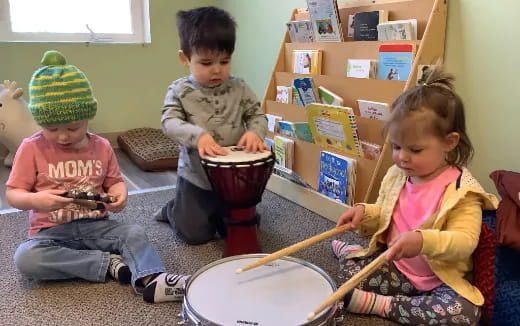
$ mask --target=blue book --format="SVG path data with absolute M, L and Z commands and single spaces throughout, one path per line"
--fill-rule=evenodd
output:
M 294 132 L 293 125 L 293 123 L 289 121 L 285 121 L 281 120 L 282 121 L 278 121 L 278 133 L 284 136 L 291 137 L 295 138 L 296 136 Z
M 318 192 L 342 203 L 348 203 L 348 181 L 350 159 L 337 154 L 325 151 L 321 151 L 320 156 L 320 165 L 318 185 Z
M 311 77 L 306 77 L 304 78 L 298 78 L 293 80 L 293 87 L 295 88 L 298 95 L 299 101 L 304 107 L 310 104 L 319 102 L 316 95 L 314 91 L 314 85 Z
M 414 45 L 410 44 L 382 44 L 379 48 L 377 79 L 388 80 L 395 80 L 406 81 L 409 77 L 413 62 L 414 56 Z
M 308 122 L 294 122 L 293 125 L 294 131 L 297 138 L 304 141 L 312 143 L 314 143 L 314 139 Z
M 264 142 L 265 142 L 269 150 L 269 151 L 273 152 L 274 151 L 273 147 L 274 149 L 274 140 L 270 138 L 266 138 L 268 137 L 264 138 Z

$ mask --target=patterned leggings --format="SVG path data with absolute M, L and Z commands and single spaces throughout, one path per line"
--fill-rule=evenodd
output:
M 480 308 L 456 293 L 453 289 L 443 284 L 429 292 L 422 292 L 416 289 L 405 276 L 395 266 L 392 262 L 387 262 L 368 278 L 359 283 L 358 289 L 388 296 L 393 296 L 387 318 L 398 323 L 408 325 L 478 325 L 481 313 Z M 378 256 L 379 253 L 370 257 L 348 259 L 340 257 L 340 266 L 339 279 L 343 282 L 348 280 Z

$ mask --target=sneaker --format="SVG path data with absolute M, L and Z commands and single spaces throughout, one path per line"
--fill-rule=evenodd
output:
M 332 250 L 337 259 L 347 256 L 356 251 L 362 250 L 363 248 L 362 246 L 358 245 L 349 245 L 345 242 L 338 240 L 333 240 L 331 244 L 332 246 Z
M 172 274 L 164 272 L 160 274 L 147 284 L 143 292 L 143 301 L 150 303 L 156 303 L 170 301 L 180 301 L 183 299 L 185 292 L 185 287 L 190 276 L 186 275 Z
M 110 260 L 109 264 L 108 269 L 109 274 L 116 280 L 118 280 L 120 284 L 131 284 L 131 273 L 129 267 L 123 261 L 121 256 L 114 254 L 110 254 Z

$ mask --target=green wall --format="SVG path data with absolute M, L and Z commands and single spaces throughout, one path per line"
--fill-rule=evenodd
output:
M 457 91 L 465 103 L 468 128 L 476 153 L 470 169 L 487 191 L 495 192 L 494 185 L 487 175 L 494 170 L 502 169 L 520 172 L 520 150 L 516 143 L 520 138 L 520 90 L 517 78 L 520 71 L 516 58 L 520 52 L 520 39 L 515 32 L 520 29 L 518 14 L 520 10 L 520 2 L 513 0 L 502 0 L 498 2 L 479 0 L 449 0 L 445 60 L 447 70 L 455 75 Z M 234 73 L 245 78 L 253 88 L 259 97 L 263 96 L 284 32 L 284 24 L 289 18 L 293 8 L 306 6 L 306 0 L 279 1 L 275 0 L 251 1 L 221 0 L 218 5 L 228 10 L 235 16 L 239 26 L 238 41 L 234 58 Z
M 204 5 L 217 5 L 229 11 L 235 18 L 238 24 L 238 38 L 233 63 L 233 73 L 246 79 L 258 95 L 262 97 L 285 31 L 284 24 L 289 18 L 293 8 L 306 6 L 306 0 L 268 0 L 256 1 L 248 0 L 194 1 L 150 0 L 152 43 L 146 46 L 134 45 L 24 44 L 0 43 L 0 80 L 9 79 L 18 81 L 25 90 L 32 72 L 38 67 L 42 53 L 47 49 L 54 48 L 64 52 L 70 62 L 79 66 L 88 76 L 92 83 L 99 102 L 99 113 L 90 125 L 93 132 L 115 132 L 141 126 L 158 127 L 162 101 L 168 84 L 187 72 L 177 61 L 178 40 L 174 27 L 174 14 L 177 10 Z M 520 136 L 517 83 L 518 67 L 514 58 L 520 53 L 520 38 L 516 37 L 515 31 L 520 29 L 520 21 L 516 17 L 520 9 L 520 2 L 513 0 L 501 0 L 500 4 L 482 0 L 450 0 L 449 5 L 445 63 L 448 70 L 457 76 L 456 87 L 466 106 L 469 133 L 476 150 L 476 155 L 470 168 L 488 191 L 494 191 L 494 187 L 487 175 L 494 170 L 501 169 L 520 171 L 520 152 L 516 143 Z

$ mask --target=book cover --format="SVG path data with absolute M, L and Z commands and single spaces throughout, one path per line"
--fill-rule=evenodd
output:
M 343 151 L 348 154 L 355 156 L 361 156 L 362 154 L 357 128 L 355 116 L 351 108 L 314 103 L 306 107 L 308 120 L 309 124 L 315 143 L 325 147 Z
M 352 180 L 349 180 L 351 166 L 352 164 L 352 159 L 333 153 L 326 151 L 320 151 L 320 166 L 318 180 L 318 192 L 339 202 L 350 204 L 354 200 L 349 197 L 349 183 L 352 183 Z
M 310 20 L 302 20 L 300 21 L 291 21 L 286 24 L 290 38 L 292 43 L 305 43 L 314 42 L 314 33 L 312 28 L 312 24 Z
M 318 102 L 317 97 L 315 93 L 314 84 L 312 78 L 308 77 L 303 78 L 298 78 L 293 80 L 293 85 L 296 90 L 297 94 L 298 94 L 299 102 L 302 106 L 306 106 L 312 103 Z
M 308 122 L 294 122 L 293 125 L 294 131 L 297 138 L 304 141 L 312 143 L 314 143 L 314 139 Z
M 291 88 L 293 87 L 287 86 L 276 86 L 277 92 L 275 101 L 281 103 L 290 103 L 291 95 Z
M 304 106 L 304 105 L 301 101 L 299 94 L 295 86 L 294 85 L 294 81 L 293 84 L 291 88 L 291 94 L 292 104 L 295 104 L 300 106 Z
M 293 61 L 293 73 L 304 74 L 321 74 L 321 66 L 322 50 L 293 50 L 292 63 Z
M 343 98 L 334 93 L 326 88 L 322 86 L 318 86 L 318 94 L 321 101 L 321 103 L 332 105 L 342 106 L 344 101 L 343 102 Z
M 378 144 L 373 143 L 366 141 L 360 141 L 364 156 L 364 158 L 372 160 L 378 160 L 381 154 L 382 147 Z
M 384 44 L 379 47 L 379 56 L 377 72 L 377 79 L 406 81 L 408 78 L 412 67 L 415 49 L 414 45 L 410 44 Z
M 346 77 L 355 78 L 376 78 L 376 68 L 377 66 L 376 61 L 368 59 L 348 59 L 346 73 Z
M 391 21 L 379 24 L 377 27 L 378 33 L 378 41 L 399 40 L 417 40 L 417 19 L 409 19 L 407 20 L 403 20 Z
M 354 15 L 352 14 L 350 15 L 348 15 L 348 19 L 347 34 L 348 37 L 353 38 L 354 34 Z
M 264 137 L 264 141 L 267 146 L 269 150 L 269 151 L 274 152 L 274 140 L 271 138 L 266 137 L 265 139 Z
M 390 113 L 389 108 L 387 103 L 378 102 L 363 100 L 357 100 L 359 108 L 360 116 L 366 118 L 378 120 L 382 120 L 386 121 L 390 118 Z
M 270 114 L 266 114 L 268 131 L 272 133 L 273 133 L 277 132 L 278 128 L 278 121 L 284 119 L 280 116 L 278 116 Z
M 378 41 L 378 30 L 377 28 L 378 24 L 388 21 L 388 12 L 384 10 L 379 10 L 375 11 L 359 12 L 354 15 L 354 41 Z
M 278 121 L 278 131 L 281 135 L 295 138 L 296 136 L 294 130 L 293 123 L 289 121 L 285 121 L 282 120 Z
M 274 136 L 274 142 L 275 164 L 280 166 L 292 169 L 293 157 L 294 141 L 288 138 L 281 136 Z
M 316 42 L 343 42 L 343 37 L 341 25 L 337 7 L 337 0 L 307 0 L 308 7 Z

